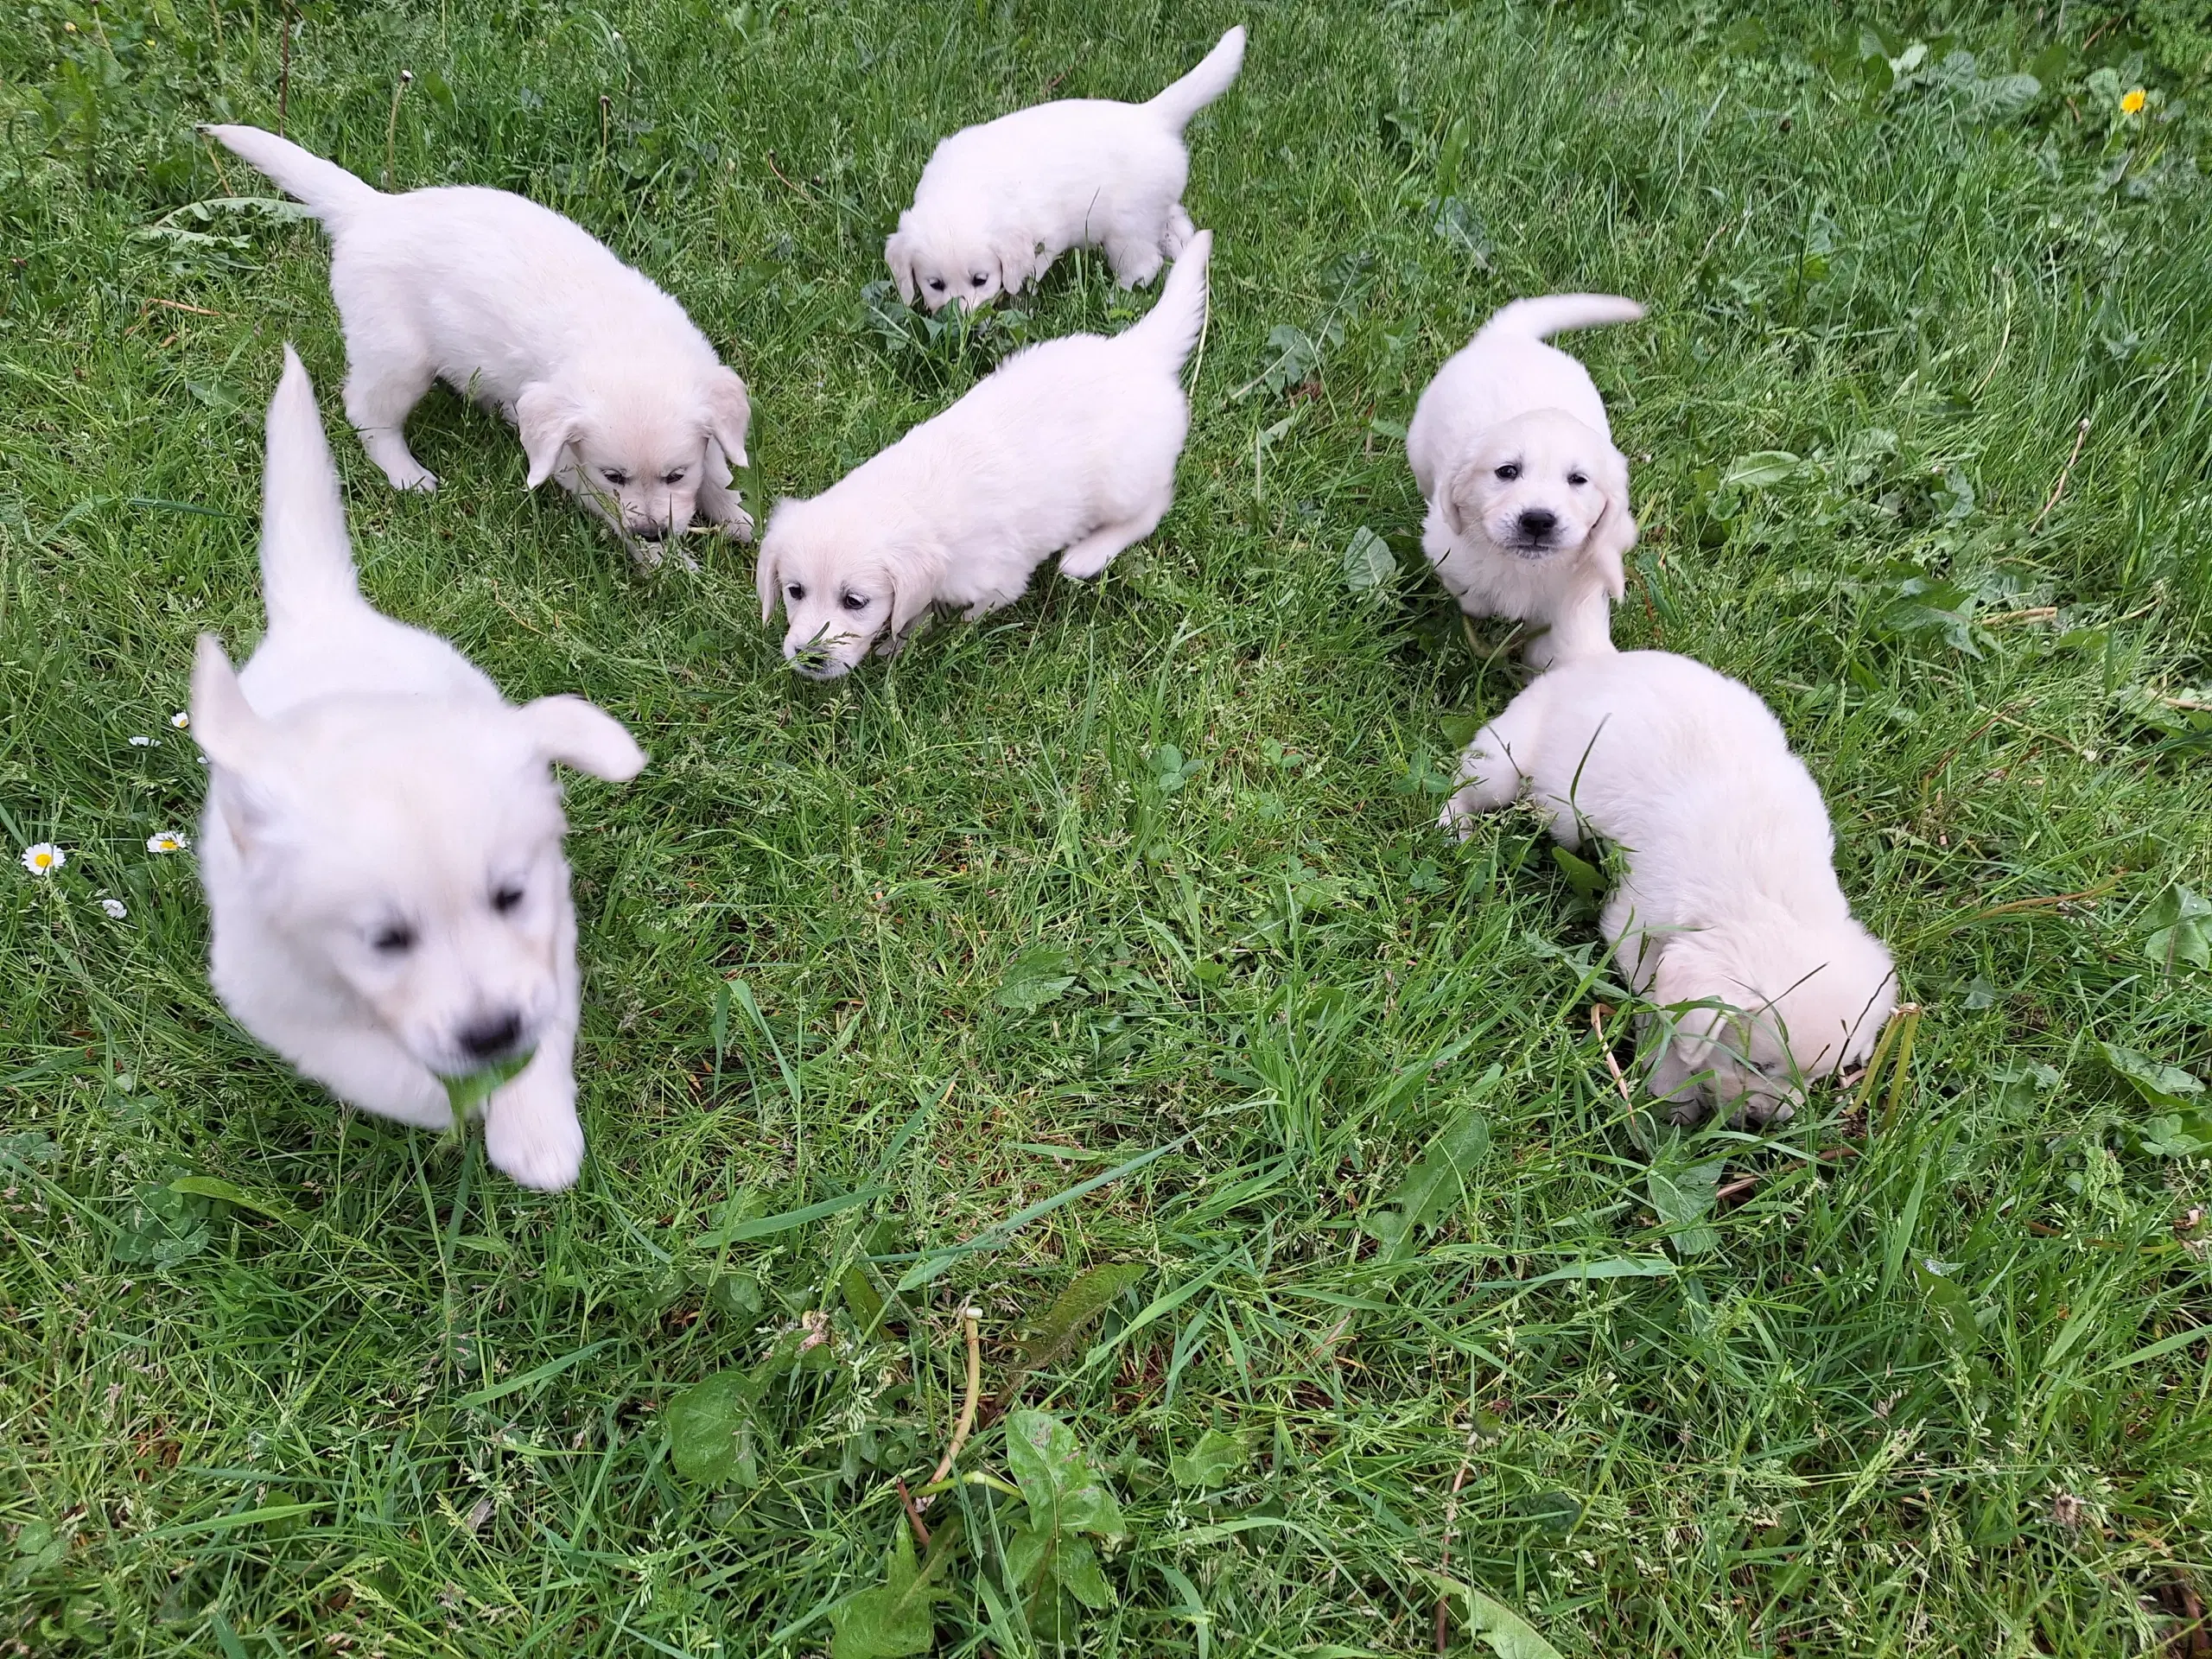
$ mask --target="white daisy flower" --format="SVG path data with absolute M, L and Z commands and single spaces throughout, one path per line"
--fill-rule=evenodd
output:
M 159 741 L 154 737 L 144 735 L 131 735 L 129 740 L 130 746 L 137 747 L 151 747 L 159 746 Z
M 174 728 L 183 729 L 188 728 L 190 721 L 188 712 L 181 710 L 173 714 L 169 722 Z
M 127 906 L 122 901 L 112 898 L 104 898 L 99 900 L 100 908 L 111 918 L 118 920 L 124 919 L 128 914 Z
M 22 855 L 21 861 L 25 868 L 35 875 L 44 876 L 51 874 L 66 865 L 67 859 L 64 850 L 51 842 L 40 842 L 27 848 Z
M 188 850 L 190 844 L 188 837 L 181 832 L 164 830 L 149 836 L 146 842 L 146 849 L 152 854 L 163 855 Z

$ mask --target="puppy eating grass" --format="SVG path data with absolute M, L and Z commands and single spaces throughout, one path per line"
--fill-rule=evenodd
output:
M 226 1007 L 249 1032 L 354 1108 L 431 1129 L 480 1111 L 490 1161 L 520 1184 L 550 1191 L 574 1182 L 584 1152 L 571 1065 L 581 999 L 561 798 L 550 762 L 614 782 L 635 777 L 646 757 L 618 721 L 575 696 L 509 705 L 488 678 L 440 638 L 382 616 L 359 593 L 332 460 L 307 374 L 288 346 L 283 376 L 269 408 L 261 561 L 270 626 L 245 668 L 235 672 L 216 639 L 201 635 L 194 673 L 190 728 L 210 759 L 210 787 L 199 849 L 212 919 L 211 979 Z
M 527 489 L 555 479 L 623 540 L 640 565 L 658 565 L 662 544 L 700 518 L 742 541 L 753 526 L 732 486 L 732 468 L 744 467 L 750 410 L 746 388 L 673 299 L 571 221 L 515 194 L 453 186 L 389 195 L 287 140 L 252 126 L 211 125 L 204 130 L 306 205 L 332 238 L 331 284 L 349 354 L 344 405 L 365 450 L 397 490 L 435 490 L 439 480 L 410 453 L 404 430 L 408 414 L 438 379 L 516 424 L 528 459 Z
M 1190 409 L 1179 377 L 1205 321 L 1211 233 L 1198 232 L 1176 264 L 1152 312 L 1118 336 L 1072 335 L 1017 352 L 946 411 L 919 425 L 817 497 L 779 502 L 762 539 L 756 575 L 764 623 L 782 602 L 788 623 L 782 654 L 798 673 L 825 681 L 849 672 L 872 648 L 893 655 L 934 604 L 960 605 L 972 621 L 1020 598 L 1037 566 L 1058 551 L 1060 574 L 1084 581 L 1099 575 L 1121 551 L 1153 531 L 1173 503 L 1175 467 L 1187 433 Z

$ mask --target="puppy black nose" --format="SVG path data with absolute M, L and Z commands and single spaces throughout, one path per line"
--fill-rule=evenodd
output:
M 458 1033 L 458 1043 L 462 1051 L 472 1058 L 481 1061 L 498 1059 L 514 1047 L 522 1033 L 522 1020 L 518 1012 L 508 1010 L 482 1017 Z
M 1557 515 L 1550 511 L 1533 508 L 1520 512 L 1516 523 L 1522 534 L 1533 540 L 1541 540 L 1548 537 L 1556 528 L 1558 522 Z
M 670 532 L 669 525 L 656 524 L 645 524 L 631 527 L 630 533 L 642 540 L 657 542 L 664 538 Z

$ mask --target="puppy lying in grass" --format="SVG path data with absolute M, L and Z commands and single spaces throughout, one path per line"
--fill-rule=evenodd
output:
M 1182 133 L 1191 119 L 1230 87 L 1241 67 L 1247 35 L 1240 26 L 1230 29 L 1195 68 L 1146 104 L 1073 99 L 1039 105 L 957 132 L 939 143 L 922 174 L 914 200 L 886 244 L 886 260 L 903 298 L 934 311 L 956 300 L 972 309 L 1040 278 L 1059 254 L 1077 246 L 1101 246 L 1123 288 L 1147 283 L 1166 259 L 1177 258 L 1195 232 L 1180 200 L 1190 166 Z
M 1694 1121 L 1702 1098 L 1756 1124 L 1789 1117 L 1807 1082 L 1865 1059 L 1897 1001 L 1891 953 L 1853 918 L 1833 868 L 1833 834 L 1821 793 L 1766 706 L 1744 685 L 1673 653 L 1607 653 L 1567 661 L 1537 677 L 1468 747 L 1441 823 L 1465 836 L 1472 814 L 1497 810 L 1524 795 L 1550 818 L 1554 837 L 1571 849 L 1592 833 L 1621 851 L 1628 872 L 1606 901 L 1600 926 L 1635 989 L 1671 1010 L 1671 1034 L 1649 1079 L 1653 1096 L 1676 1103 L 1676 1122 Z
M 750 406 L 742 379 L 726 367 L 678 303 L 571 221 L 518 195 L 486 188 L 452 186 L 388 195 L 287 140 L 251 126 L 212 125 L 205 130 L 306 205 L 332 237 L 332 287 L 349 355 L 344 406 L 366 451 L 397 489 L 435 490 L 438 481 L 411 454 L 403 432 L 408 414 L 436 379 L 497 410 L 517 426 L 528 459 L 527 488 L 554 478 L 620 536 L 643 565 L 659 563 L 658 543 L 701 518 L 743 540 L 752 524 L 731 486 L 731 467 L 744 466 Z
M 1172 505 L 1175 468 L 1187 431 L 1190 410 L 1179 376 L 1205 320 L 1211 232 L 1198 232 L 1184 250 L 1151 313 L 1118 336 L 1072 335 L 1019 351 L 946 411 L 918 426 L 817 497 L 779 502 L 763 535 L 756 574 L 765 623 L 781 598 L 789 624 L 782 654 L 803 675 L 825 680 L 849 672 L 873 646 L 891 655 L 933 604 L 960 605 L 971 621 L 1020 597 L 1038 564 L 1058 550 L 1060 574 L 1084 580 L 1099 575 L 1122 550 L 1151 532 Z
M 1419 487 L 1429 505 L 1422 545 L 1434 570 L 1468 614 L 1514 618 L 1541 629 L 1523 648 L 1524 660 L 1538 667 L 1611 648 L 1610 607 L 1624 593 L 1624 556 L 1636 542 L 1625 459 L 1613 445 L 1603 403 L 1582 365 L 1543 341 L 1552 333 L 1642 318 L 1644 308 L 1631 301 L 1604 296 L 1566 295 L 1519 301 L 1503 308 L 1439 372 L 1422 395 L 1408 433 L 1408 454 Z
M 581 996 L 560 795 L 549 761 L 610 780 L 627 780 L 645 757 L 619 722 L 577 697 L 557 695 L 516 708 L 447 642 L 374 612 L 358 590 L 334 471 L 308 377 L 288 346 L 283 376 L 269 408 L 261 559 L 270 627 L 248 664 L 236 674 L 213 635 L 200 636 L 192 688 L 191 730 L 210 758 L 210 787 L 199 851 L 212 917 L 211 978 L 225 1004 L 245 1028 L 353 1107 L 415 1125 L 444 1128 L 457 1115 L 448 1090 L 512 1073 L 480 1102 L 490 1161 L 524 1185 L 556 1190 L 574 1182 L 584 1152 L 571 1067 Z

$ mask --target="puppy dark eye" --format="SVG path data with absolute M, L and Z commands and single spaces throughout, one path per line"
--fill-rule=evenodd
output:
M 806 596 L 806 589 L 803 584 L 794 583 L 788 586 L 786 589 L 787 597 L 793 601 L 804 601 Z
M 855 612 L 865 609 L 871 602 L 868 596 L 848 590 L 841 593 L 840 602 L 846 610 Z
M 511 913 L 524 902 L 524 889 L 520 885 L 507 885 L 497 888 L 492 897 L 492 905 L 496 912 L 503 915 Z
M 987 274 L 971 274 L 971 285 L 980 288 L 984 285 L 988 280 Z
M 626 471 L 614 468 L 604 468 L 601 474 L 608 483 L 618 487 L 625 486 L 630 481 L 630 475 Z
M 372 949 L 380 955 L 390 957 L 404 956 L 412 949 L 416 942 L 416 933 L 411 927 L 404 924 L 387 924 L 375 931 L 371 939 Z
M 1581 487 L 1588 482 L 1586 475 L 1580 472 L 1569 474 L 1567 480 L 1572 486 Z
M 1495 476 L 1501 480 L 1510 481 L 1518 478 L 1521 469 L 1518 465 L 1510 463 L 1497 467 L 1495 472 Z
M 677 469 L 663 475 L 661 481 L 671 486 L 681 482 L 685 475 L 683 469 Z
M 930 280 L 928 285 L 931 291 L 943 292 L 946 286 L 944 281 L 941 278 L 934 278 Z

